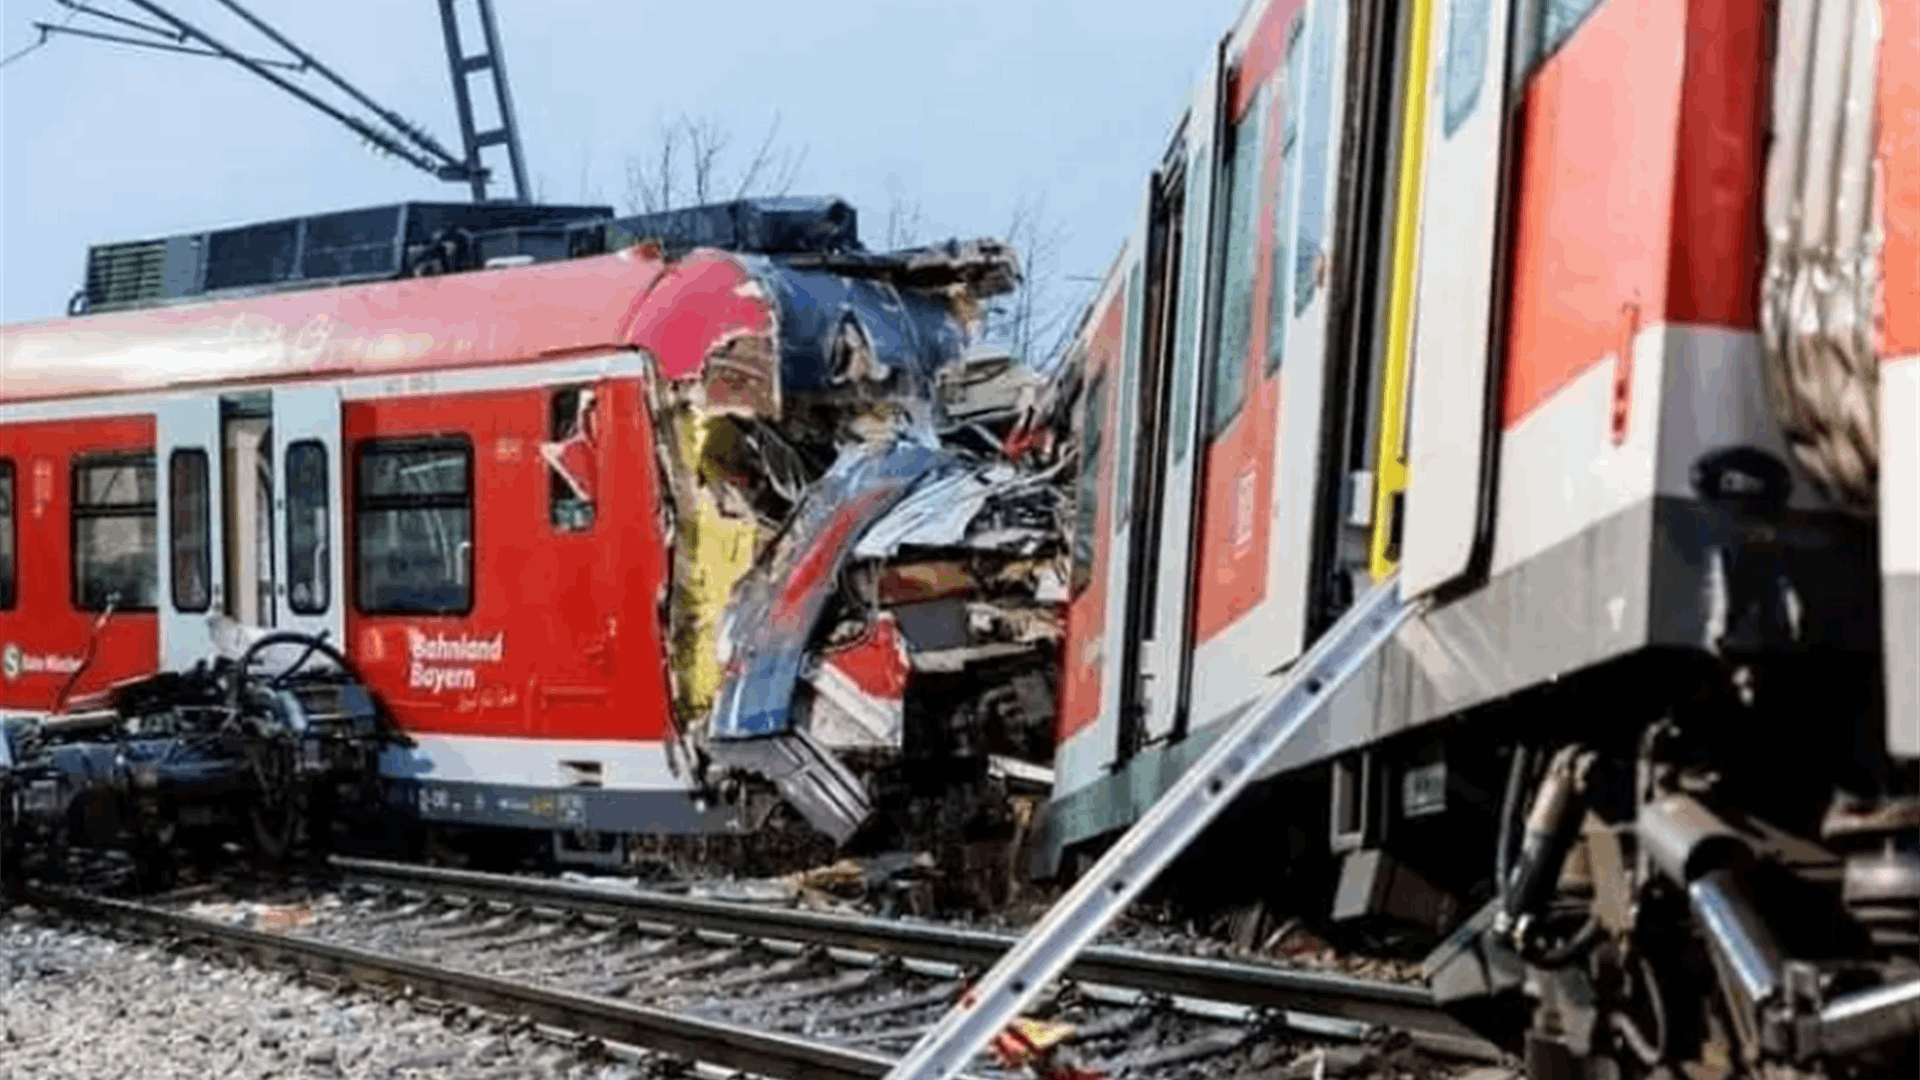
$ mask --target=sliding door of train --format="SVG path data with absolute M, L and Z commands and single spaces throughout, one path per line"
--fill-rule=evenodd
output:
M 279 629 L 324 636 L 337 647 L 344 647 L 343 546 L 341 451 L 341 395 L 337 386 L 330 384 L 277 390 L 273 392 L 271 438 L 280 481 L 271 518 L 277 557 L 273 597 L 275 624 Z
M 1341 134 L 1347 111 L 1348 0 L 1275 0 L 1256 11 L 1230 41 L 1215 264 L 1217 297 L 1204 420 L 1204 486 L 1193 580 L 1195 601 L 1191 711 L 1197 726 L 1215 723 L 1297 655 L 1306 641 L 1308 591 L 1328 372 L 1342 357 L 1330 316 L 1342 291 L 1336 278 L 1340 192 Z
M 1200 468 L 1197 450 L 1202 388 L 1202 325 L 1207 311 L 1209 226 L 1212 212 L 1220 83 L 1217 56 L 1205 73 L 1191 111 L 1155 183 L 1149 210 L 1141 376 L 1138 382 L 1139 437 L 1133 467 L 1134 481 L 1125 621 L 1119 756 L 1123 758 L 1144 745 L 1178 735 L 1185 727 L 1189 684 L 1195 515 Z
M 159 661 L 162 670 L 183 670 L 215 654 L 210 615 L 226 611 L 225 516 L 222 512 L 221 402 L 217 394 L 208 393 L 166 400 L 156 406 L 156 466 L 163 471 L 155 485 L 159 527 L 156 534 L 161 581 L 158 619 Z
M 1504 219 L 1505 172 L 1510 159 L 1507 78 L 1512 11 L 1530 16 L 1536 5 L 1502 0 L 1413 0 L 1413 72 L 1405 99 L 1408 128 L 1400 190 L 1400 231 L 1419 240 L 1396 251 L 1387 372 L 1371 555 L 1373 575 L 1382 578 L 1397 565 L 1407 592 L 1428 592 L 1468 571 L 1492 495 L 1482 488 L 1491 460 L 1492 369 Z
M 157 464 L 164 472 L 157 486 L 159 557 L 163 580 L 159 631 L 162 668 L 180 671 L 215 653 L 212 615 L 224 615 L 247 626 L 323 634 L 338 646 L 344 632 L 340 452 L 340 396 L 337 386 L 327 385 L 230 394 L 204 393 L 168 399 L 156 407 Z

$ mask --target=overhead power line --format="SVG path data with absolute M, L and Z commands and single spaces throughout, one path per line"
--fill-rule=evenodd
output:
M 42 40 L 35 45 L 44 43 L 47 34 L 61 34 L 96 40 L 133 45 L 181 54 L 223 59 L 227 58 L 223 53 L 175 44 L 39 22 L 32 25 L 42 33 Z M 249 59 L 256 64 L 301 72 L 306 70 L 305 64 L 255 57 Z
M 331 118 L 381 150 L 441 180 L 471 184 L 475 201 L 483 201 L 491 171 L 480 165 L 480 148 L 500 143 L 508 146 L 517 202 L 526 200 L 526 186 L 517 129 L 500 64 L 498 42 L 489 0 L 477 0 L 487 51 L 477 56 L 466 56 L 455 28 L 451 0 L 440 2 L 466 153 L 457 156 L 424 129 L 390 108 L 385 107 L 235 0 L 217 1 L 291 56 L 291 60 L 246 55 L 152 0 L 124 0 L 156 21 L 135 18 L 77 0 L 55 0 L 70 12 L 61 24 L 34 22 L 40 39 L 0 61 L 0 68 L 39 48 L 55 33 L 175 53 L 232 61 Z M 503 122 L 499 131 L 475 131 L 465 77 L 489 69 L 494 76 Z M 297 75 L 314 72 L 373 115 L 371 119 L 335 105 L 277 72 Z M 68 26 L 81 15 L 142 33 L 145 37 Z

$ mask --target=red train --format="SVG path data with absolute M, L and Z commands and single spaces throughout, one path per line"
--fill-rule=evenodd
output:
M 44 713 L 77 668 L 76 694 L 209 655 L 232 619 L 308 632 L 251 648 L 311 647 L 323 629 L 413 744 L 381 750 L 392 787 L 432 823 L 526 826 L 539 835 L 761 829 L 783 805 L 837 842 L 934 834 L 957 843 L 1019 835 L 1021 790 L 1049 793 L 1029 836 L 1041 877 L 1071 876 L 1120 834 L 1378 588 L 1419 604 L 1166 883 L 1170 891 L 1264 900 L 1366 945 L 1426 948 L 1434 991 L 1548 1074 L 1911 1071 L 1920 1003 L 1920 215 L 1920 16 L 1911 0 L 1253 0 L 1204 67 L 1056 386 L 1006 388 L 996 426 L 961 417 L 963 350 L 981 302 L 1010 284 L 1011 261 L 991 244 L 871 256 L 850 242 L 845 215 L 820 204 L 717 211 L 618 229 L 586 212 L 504 223 L 387 229 L 380 244 L 335 221 L 97 252 L 98 290 L 262 287 L 257 294 L 5 328 L 0 413 L 7 707 Z M 151 679 L 119 694 L 113 724 L 200 711 L 308 716 L 247 676 L 216 673 L 160 706 Z M 446 274 L 327 288 L 301 261 L 313 242 L 324 266 Z M 665 251 L 627 241 L 683 229 Z
M 850 207 L 825 200 L 774 200 L 617 221 L 566 208 L 388 207 L 93 251 L 88 294 L 96 310 L 65 320 L 6 327 L 0 382 L 0 640 L 6 661 L 0 705 L 22 715 L 101 708 L 157 671 L 185 672 L 267 629 L 332 642 L 406 735 L 380 762 L 392 790 L 426 822 L 594 838 L 745 830 L 742 804 L 715 802 L 699 720 L 723 680 L 714 645 L 727 595 L 818 476 L 848 447 L 912 445 L 921 469 L 966 474 L 991 440 L 968 455 L 943 442 L 934 414 L 943 369 L 958 369 L 981 303 L 1013 282 L 1011 255 L 982 243 L 878 256 L 859 250 Z M 875 664 L 858 662 L 858 641 L 834 640 L 821 669 L 847 676 L 815 695 L 880 714 L 865 749 L 900 750 L 906 655 L 897 629 Z M 908 573 L 876 586 L 889 602 L 932 589 Z M 1032 723 L 1044 763 L 1052 694 L 1043 691 Z M 817 561 L 782 569 L 806 586 L 830 569 Z

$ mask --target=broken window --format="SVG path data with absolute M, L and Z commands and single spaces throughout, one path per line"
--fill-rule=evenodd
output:
M 315 615 L 326 612 L 330 604 L 330 577 L 328 471 L 325 446 L 317 440 L 305 440 L 291 444 L 285 453 L 287 584 L 289 605 L 296 614 Z
M 16 599 L 16 523 L 14 507 L 15 470 L 11 460 L 0 460 L 0 610 L 12 610 Z
M 396 440 L 365 443 L 359 450 L 355 513 L 357 603 L 364 612 L 444 614 L 468 612 L 472 608 L 473 518 L 472 455 L 470 442 L 462 437 L 419 440 Z
M 1264 85 L 1254 96 L 1243 117 L 1232 129 L 1227 161 L 1227 222 L 1221 273 L 1221 305 L 1216 337 L 1210 393 L 1210 435 L 1217 437 L 1238 414 L 1245 400 L 1247 352 L 1252 333 L 1253 301 L 1258 255 L 1256 243 L 1264 127 L 1268 89 Z
M 205 612 L 211 606 L 211 558 L 208 454 L 202 449 L 176 449 L 169 457 L 169 496 L 170 581 L 175 611 L 191 613 Z
M 72 475 L 72 501 L 73 603 L 84 610 L 101 611 L 111 602 L 117 611 L 155 610 L 158 588 L 157 515 L 155 457 L 150 453 L 101 455 L 76 460 Z
M 550 441 L 542 445 L 542 456 L 548 465 L 550 523 L 555 530 L 562 532 L 583 532 L 591 528 L 595 515 L 594 495 L 597 477 L 598 434 L 595 389 L 587 384 L 555 389 L 550 398 Z

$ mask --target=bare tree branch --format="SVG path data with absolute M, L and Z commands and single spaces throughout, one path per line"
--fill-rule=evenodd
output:
M 626 164 L 626 208 L 629 213 L 653 213 L 720 200 L 787 194 L 797 180 L 806 150 L 780 145 L 781 118 L 777 114 L 751 155 L 738 173 L 729 167 L 729 152 L 734 146 L 734 135 L 715 117 L 686 115 L 658 127 L 653 150 L 649 155 L 629 155 Z
M 709 202 L 716 186 L 719 161 L 730 140 L 730 136 L 710 117 L 683 118 L 682 124 L 686 137 L 692 175 L 693 205 L 700 205 Z
M 1057 263 L 1068 236 L 1063 227 L 1047 215 L 1045 196 L 1020 198 L 1012 212 L 1005 237 L 1021 255 L 1022 279 L 1013 292 L 999 298 L 988 312 L 986 339 L 1002 345 L 1020 362 L 1037 370 L 1048 368 L 1068 342 L 1079 298 L 1062 287 Z
M 901 194 L 896 192 L 891 196 L 885 233 L 884 250 L 897 250 L 913 246 L 921 242 L 921 233 L 923 225 L 923 214 L 921 205 L 917 200 L 909 205 Z
M 578 198 L 582 204 L 598 203 L 604 201 L 601 188 L 592 181 L 592 153 L 593 149 L 591 141 L 583 139 L 581 143 Z

